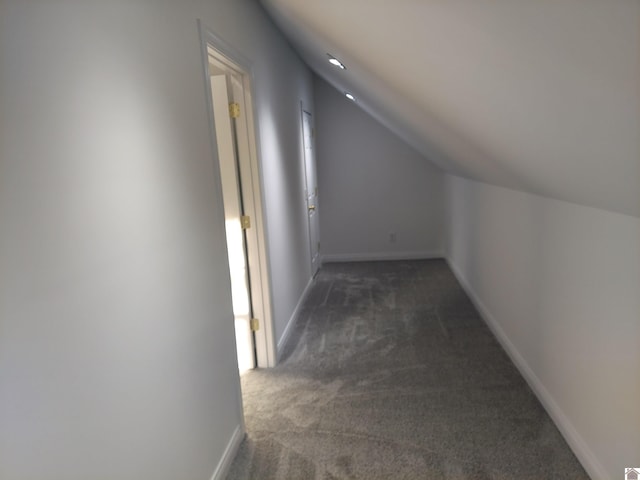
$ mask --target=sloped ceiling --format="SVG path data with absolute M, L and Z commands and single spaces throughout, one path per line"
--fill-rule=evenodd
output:
M 262 0 L 263 5 L 311 68 L 341 91 L 352 91 L 361 107 L 421 151 L 424 156 L 447 172 L 510 188 L 640 217 L 640 0 Z M 327 53 L 333 54 L 348 67 L 343 71 L 327 63 Z

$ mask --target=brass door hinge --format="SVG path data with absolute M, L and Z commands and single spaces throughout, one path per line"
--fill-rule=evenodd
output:
M 241 228 L 244 230 L 246 230 L 250 228 L 251 226 L 250 216 L 246 216 L 244 215 L 240 217 L 241 224 Z
M 252 318 L 250 321 L 250 330 L 254 332 L 258 330 L 259 330 L 259 320 L 255 318 Z
M 239 118 L 240 114 L 240 107 L 238 103 L 234 102 L 233 102 L 229 104 L 229 109 L 230 117 L 236 119 L 234 118 Z

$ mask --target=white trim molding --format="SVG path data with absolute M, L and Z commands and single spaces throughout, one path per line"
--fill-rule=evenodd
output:
M 446 260 L 450 268 L 480 314 L 482 318 L 515 365 L 547 412 L 576 456 L 592 479 L 605 479 L 609 477 L 604 468 L 592 451 L 541 381 L 534 372 L 503 329 L 498 321 L 486 307 L 462 274 L 447 256 Z
M 224 480 L 237 453 L 244 438 L 245 434 L 242 425 L 238 425 L 234 431 L 216 468 L 210 480 Z
M 401 260 L 414 260 L 427 259 L 444 258 L 444 253 L 441 251 L 420 251 L 416 252 L 390 252 L 358 253 L 336 254 L 322 254 L 322 263 L 340 262 L 382 261 Z
M 293 330 L 293 326 L 294 326 L 303 304 L 307 297 L 310 291 L 314 281 L 315 276 L 309 279 L 309 280 L 292 314 L 280 338 L 277 343 L 277 357 L 278 361 L 280 360 L 283 348 L 288 340 Z
M 242 78 L 243 87 L 249 152 L 248 164 L 244 164 L 244 185 L 250 187 L 242 190 L 242 198 L 247 213 L 251 218 L 253 227 L 247 237 L 253 313 L 261 322 L 262 328 L 255 332 L 255 342 L 257 366 L 262 368 L 275 366 L 276 362 L 275 330 L 273 320 L 272 294 L 269 271 L 270 267 L 268 255 L 266 216 L 263 201 L 263 181 L 260 165 L 261 155 L 259 141 L 259 126 L 255 116 L 256 112 L 255 97 L 253 87 L 255 83 L 252 63 L 238 50 L 198 20 L 201 45 L 204 79 L 206 87 L 211 145 L 217 180 L 222 187 L 219 169 L 219 164 L 211 89 L 209 85 L 209 57 L 215 52 L 213 56 L 222 62 L 230 64 L 231 68 Z

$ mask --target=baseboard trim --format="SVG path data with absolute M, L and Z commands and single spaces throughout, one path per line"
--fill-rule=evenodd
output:
M 592 479 L 605 479 L 609 478 L 604 468 L 588 445 L 577 431 L 567 416 L 562 410 L 512 342 L 497 320 L 480 299 L 466 279 L 450 259 L 446 257 L 447 263 L 461 285 L 479 312 L 482 318 L 515 365 L 556 425 L 573 452 Z
M 314 280 L 313 276 L 309 280 L 304 290 L 301 295 L 297 304 L 293 312 L 290 317 L 286 326 L 280 338 L 277 343 L 276 350 L 277 350 L 276 354 L 277 362 L 279 362 L 281 357 L 281 353 L 293 330 L 294 325 L 302 306 L 302 305 L 309 293 Z
M 416 251 L 412 252 L 385 252 L 363 253 L 331 254 L 322 254 L 322 263 L 338 262 L 382 261 L 401 260 L 412 260 L 425 259 L 442 258 L 444 257 L 444 253 L 440 251 Z
M 244 437 L 245 433 L 241 425 L 238 425 L 234 431 L 216 468 L 210 480 L 224 480 L 227 474 Z

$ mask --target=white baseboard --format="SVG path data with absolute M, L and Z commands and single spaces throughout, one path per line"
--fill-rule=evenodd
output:
M 244 437 L 244 431 L 241 425 L 238 425 L 234 431 L 216 468 L 210 480 L 224 480 L 234 459 L 237 452 Z
M 277 352 L 276 356 L 278 362 L 280 359 L 282 350 L 288 339 L 291 334 L 294 325 L 300 311 L 303 303 L 309 293 L 311 287 L 313 283 L 314 278 L 312 276 L 309 280 L 304 290 L 301 295 L 297 304 L 293 312 L 290 317 L 286 326 L 280 338 L 277 343 L 277 347 L 276 348 Z
M 385 252 L 363 253 L 331 254 L 322 254 L 322 263 L 337 262 L 379 261 L 400 260 L 413 260 L 424 259 L 443 258 L 445 254 L 441 251 L 418 251 L 414 252 Z
M 531 368 L 507 335 L 497 320 L 486 307 L 462 274 L 452 262 L 448 256 L 446 260 L 450 268 L 477 309 L 485 322 L 517 368 L 554 422 L 576 456 L 591 478 L 601 480 L 610 478 L 602 465 L 587 444 L 574 427 L 568 417 L 561 409 L 544 385 Z

